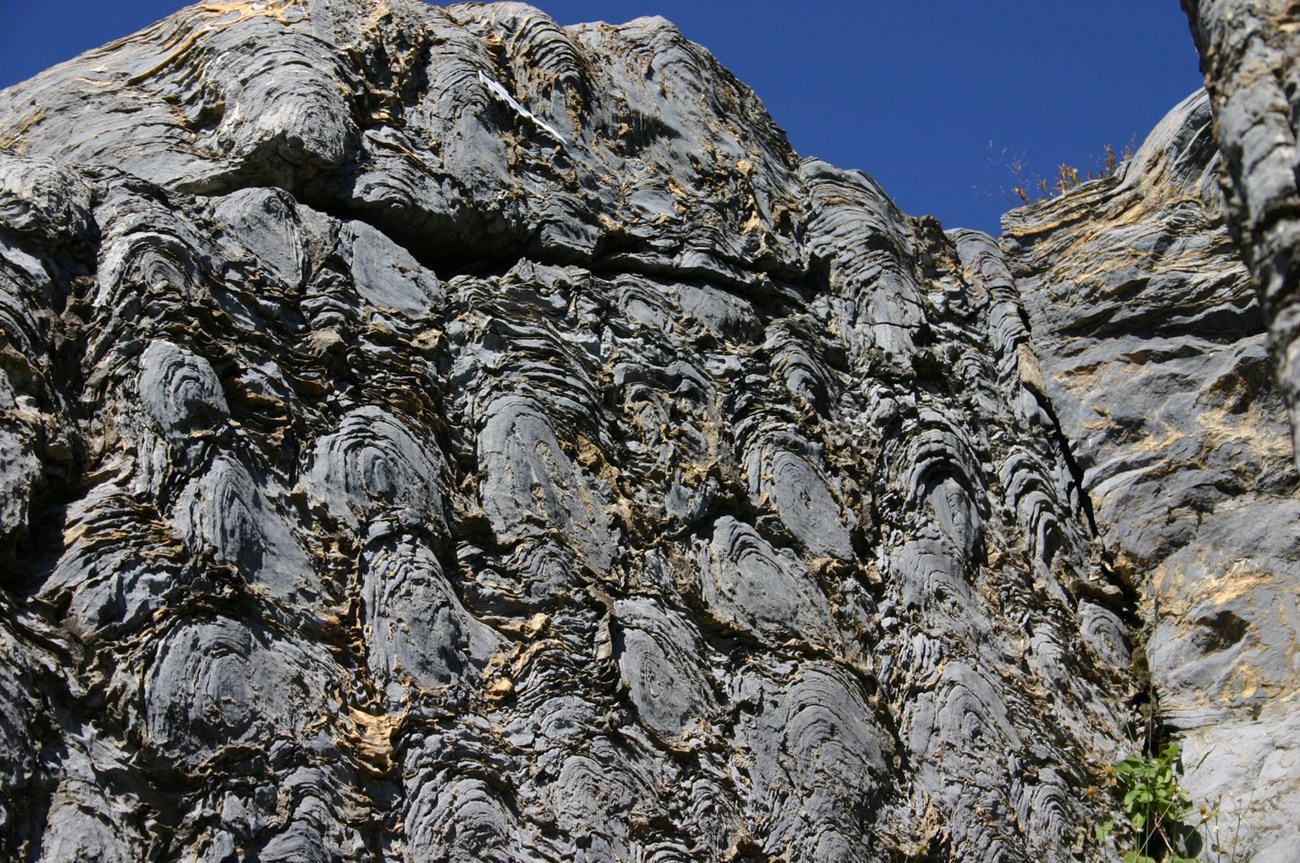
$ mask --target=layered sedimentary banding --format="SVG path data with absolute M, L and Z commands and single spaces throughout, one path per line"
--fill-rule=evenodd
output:
M 1265 319 L 1254 285 L 1229 236 L 1216 178 L 1221 162 L 1213 137 L 1210 99 L 1201 91 L 1174 108 L 1120 173 L 1006 218 L 1004 240 L 1022 289 L 1048 394 L 1081 469 L 1105 546 L 1118 572 L 1140 595 L 1149 630 L 1145 651 L 1160 717 L 1183 743 L 1189 792 L 1219 810 L 1220 841 L 1234 854 L 1260 860 L 1285 860 L 1292 852 L 1292 827 L 1279 801 L 1296 799 L 1296 784 L 1267 766 L 1286 756 L 1278 742 L 1293 738 L 1299 715 L 1292 696 L 1299 682 L 1290 655 L 1296 636 L 1295 595 L 1300 583 L 1300 505 L 1284 404 L 1269 358 Z
M 201 5 L 0 94 L 0 409 L 3 686 L 0 749 L 0 850 L 27 859 L 689 860 L 1104 859 L 1091 828 L 1107 819 L 1105 767 L 1120 754 L 1129 677 L 1131 601 L 1099 561 L 1080 469 L 1003 252 L 986 236 L 904 216 L 868 176 L 797 157 L 752 93 L 661 18 L 562 28 L 529 6 L 316 0 Z

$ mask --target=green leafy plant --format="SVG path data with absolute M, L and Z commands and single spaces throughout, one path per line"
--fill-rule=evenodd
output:
M 1170 743 L 1156 755 L 1132 754 L 1115 765 L 1115 773 L 1125 792 L 1122 802 L 1126 823 L 1121 834 L 1132 846 L 1121 855 L 1125 863 L 1194 863 L 1203 846 L 1199 832 L 1213 814 L 1203 806 L 1198 810 L 1178 781 L 1180 748 L 1177 743 Z M 1098 839 L 1104 838 L 1117 828 L 1116 822 L 1109 821 L 1098 829 Z M 1188 823 L 1188 815 L 1198 811 L 1199 822 Z

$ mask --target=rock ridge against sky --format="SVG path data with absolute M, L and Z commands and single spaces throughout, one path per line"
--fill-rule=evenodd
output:
M 750 90 L 662 18 L 563 28 L 525 4 L 430 6 L 409 0 L 287 0 L 202 4 L 0 93 L 0 651 L 0 856 L 23 860 L 1108 860 L 1115 852 L 1093 835 L 1115 806 L 1106 768 L 1134 745 L 1129 721 L 1148 692 L 1133 659 L 1144 651 L 1172 728 L 1208 751 L 1189 787 L 1222 793 L 1247 826 L 1239 845 L 1267 861 L 1289 848 L 1285 807 L 1238 799 L 1264 768 L 1273 800 L 1295 799 L 1279 729 L 1290 727 L 1298 542 L 1293 454 L 1264 336 L 1270 321 L 1229 238 L 1206 97 L 1179 105 L 1121 174 L 1009 219 L 1005 251 L 986 235 L 905 216 L 869 176 L 798 156 Z M 1088 376 L 1156 381 L 1125 394 L 1088 387 Z M 1241 540 L 1226 582 L 1217 580 L 1221 534 Z M 1230 758 L 1214 736 L 1228 726 L 1256 749 Z
M 1197 56 L 1185 16 L 1176 3 L 1092 0 L 1086 5 L 1030 2 L 973 4 L 959 0 L 848 4 L 835 0 L 803 0 L 796 16 L 782 0 L 752 0 L 744 5 L 688 0 L 540 0 L 536 4 L 562 24 L 600 21 L 623 22 L 645 15 L 663 15 L 754 90 L 800 154 L 871 173 L 906 213 L 935 215 L 945 226 L 974 228 L 997 235 L 1002 213 L 1018 203 L 1013 187 L 1035 188 L 1040 176 L 1054 179 L 1061 161 L 1087 171 L 1103 167 L 1105 145 L 1135 147 L 1171 106 L 1202 85 Z M 44 0 L 39 4 L 11 4 L 0 32 L 0 88 L 10 86 L 76 54 L 117 39 L 179 10 L 185 0 L 134 0 L 129 4 L 98 4 L 90 0 Z M 1022 166 L 1018 178 L 1012 178 L 1012 163 Z

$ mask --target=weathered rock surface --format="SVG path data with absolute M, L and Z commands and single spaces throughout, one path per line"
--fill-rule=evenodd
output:
M 1297 147 L 1300 114 L 1296 5 L 1268 0 L 1184 0 L 1214 109 L 1214 131 L 1224 157 L 1220 177 L 1227 208 L 1227 223 L 1254 277 L 1282 396 L 1288 405 L 1295 463 L 1300 468 L 1300 216 L 1300 151 Z M 1253 797 L 1265 800 L 1254 820 L 1267 819 L 1275 836 L 1257 860 L 1293 859 L 1300 832 L 1290 814 L 1300 805 L 1296 747 L 1300 736 L 1300 708 L 1297 704 L 1295 678 L 1300 669 L 1295 656 L 1300 620 L 1295 603 L 1300 591 L 1300 555 L 1293 555 L 1279 584 L 1289 587 L 1274 609 L 1278 628 L 1291 634 L 1282 651 L 1271 656 L 1268 680 L 1289 679 L 1287 688 L 1272 691 L 1265 709 L 1278 719 L 1265 736 L 1249 739 L 1247 764 L 1259 772 Z M 1295 537 L 1293 516 L 1281 533 Z
M 1183 742 L 1187 789 L 1199 803 L 1216 806 L 1223 846 L 1243 860 L 1292 860 L 1300 793 L 1290 749 L 1300 737 L 1300 671 L 1293 657 L 1300 616 L 1300 506 L 1285 409 L 1269 358 L 1264 323 L 1254 285 L 1226 230 L 1209 100 L 1203 90 L 1174 109 L 1120 173 L 1006 218 L 1004 242 L 1016 267 L 1047 389 L 1082 473 L 1104 544 L 1118 571 L 1142 598 L 1146 652 L 1160 720 Z
M 916 852 L 959 859 L 1096 857 L 1087 832 L 1105 804 L 1085 795 L 1114 753 L 1128 668 L 1121 601 L 1088 585 L 1090 543 L 1064 450 L 1023 372 L 1026 335 L 1017 298 L 991 240 L 903 217 L 868 177 L 797 159 L 752 95 L 662 19 L 561 30 L 532 8 L 335 2 L 192 8 L 144 33 L 4 93 L 8 379 L 6 523 L 8 672 L 6 766 L 6 853 L 35 858 L 340 859 L 887 859 Z
M 0 855 L 25 860 L 1103 860 L 1113 853 L 1092 837 L 1113 807 L 1105 770 L 1126 749 L 1141 601 L 1157 597 L 1162 615 L 1150 652 L 1160 698 L 1199 747 L 1215 746 L 1216 722 L 1263 728 L 1267 695 L 1290 686 L 1284 623 L 1263 618 L 1294 570 L 1294 535 L 1263 520 L 1294 517 L 1295 488 L 1255 309 L 1216 210 L 1203 108 L 1189 105 L 1152 139 L 1123 181 L 1084 191 L 1020 222 L 1009 259 L 989 237 L 904 216 L 868 176 L 797 157 L 752 93 L 662 19 L 561 28 L 536 9 L 511 3 L 434 8 L 412 0 L 283 0 L 202 5 L 0 93 L 0 733 Z M 1094 393 L 1080 381 L 1150 367 L 1149 393 Z M 1143 400 L 1153 420 L 1089 432 L 1093 417 Z M 1151 331 L 1130 334 L 1112 310 L 1137 293 Z M 1241 782 L 1240 765 L 1210 754 L 1204 784 Z M 1102 307 L 1093 319 L 1055 287 L 1074 280 Z M 1273 842 L 1276 823 L 1248 804 L 1244 822 Z M 1078 277 L 1103 247 L 1115 255 L 1090 282 Z M 1246 567 L 1212 572 L 1238 549 Z
M 1184 0 L 1214 109 L 1216 135 L 1223 153 L 1222 185 L 1228 209 L 1228 224 L 1256 280 L 1285 396 L 1290 409 L 1293 434 L 1300 428 L 1300 181 L 1297 177 L 1300 160 L 1296 137 L 1300 134 L 1300 93 L 1296 6 L 1282 0 Z

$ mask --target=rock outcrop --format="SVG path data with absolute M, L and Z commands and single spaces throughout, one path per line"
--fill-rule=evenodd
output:
M 1255 277 L 1294 430 L 1300 429 L 1300 181 L 1297 177 L 1300 155 L 1297 149 L 1300 72 L 1295 4 L 1276 0 L 1182 0 L 1190 20 L 1214 110 L 1216 136 L 1223 153 L 1222 186 L 1229 216 L 1228 225 Z
M 1004 238 L 1026 306 L 1049 395 L 1082 473 L 1107 558 L 1141 600 L 1144 652 L 1158 719 L 1182 742 L 1186 788 L 1199 804 L 1213 807 L 1224 854 L 1261 861 L 1291 859 L 1300 787 L 1289 765 L 1291 741 L 1300 740 L 1300 670 L 1291 658 L 1300 616 L 1300 502 L 1286 413 L 1266 344 L 1265 325 L 1255 287 L 1227 232 L 1209 100 L 1202 91 L 1175 108 L 1120 173 L 1006 218 Z
M 1149 690 L 1133 659 L 1146 649 L 1159 705 L 1204 758 L 1198 788 L 1240 790 L 1293 714 L 1269 701 L 1290 687 L 1295 569 L 1295 477 L 1252 288 L 1223 227 L 1204 99 L 1180 106 L 1123 174 L 1009 221 L 1006 253 L 989 236 L 903 215 L 868 175 L 797 157 L 753 94 L 662 18 L 564 28 L 522 3 L 431 7 L 415 0 L 274 0 L 201 5 L 0 93 L 0 646 L 0 856 L 24 860 L 1108 860 L 1093 832 L 1114 810 L 1108 767 L 1132 745 L 1133 708 Z M 1283 835 L 1267 806 L 1239 803 L 1255 849 Z M 1226 734 L 1256 741 L 1259 753 L 1235 761 L 1217 750 Z

